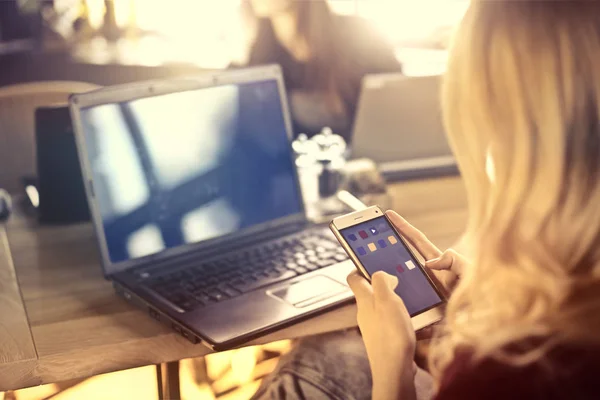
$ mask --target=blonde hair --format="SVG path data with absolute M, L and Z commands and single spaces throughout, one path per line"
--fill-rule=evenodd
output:
M 496 357 L 510 363 L 523 364 L 537 361 L 551 347 L 562 344 L 600 344 L 600 8 L 597 2 L 542 1 L 473 1 L 455 36 L 444 81 L 443 102 L 445 124 L 467 189 L 469 214 L 466 236 L 473 264 L 465 273 L 449 301 L 445 325 L 429 359 L 438 377 L 462 346 L 474 352 L 475 358 Z M 506 347 L 533 338 L 544 338 L 522 354 L 509 353 Z M 492 184 L 486 174 L 486 154 L 493 158 L 495 180 Z

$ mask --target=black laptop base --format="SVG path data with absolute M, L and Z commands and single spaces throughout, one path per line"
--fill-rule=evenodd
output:
M 235 253 L 199 263 L 197 257 L 190 257 L 179 264 L 175 270 L 160 272 L 155 276 L 144 275 L 143 283 L 174 306 L 180 312 L 187 312 L 238 296 L 242 294 L 293 278 L 297 276 L 347 260 L 347 255 L 339 245 L 318 230 L 309 230 L 296 235 L 258 245 Z
M 172 261 L 175 265 L 152 270 L 138 269 L 121 274 L 113 282 L 116 292 L 130 302 L 148 312 L 151 317 L 165 324 L 192 343 L 202 343 L 214 350 L 221 351 L 242 345 L 255 338 L 293 324 L 352 301 L 352 296 L 340 292 L 318 308 L 308 307 L 298 315 L 246 332 L 236 334 L 229 340 L 221 341 L 203 333 L 206 328 L 209 332 L 211 327 L 197 322 L 193 315 L 209 314 L 218 319 L 218 314 L 230 304 L 234 307 L 238 297 L 251 298 L 290 282 L 300 282 L 311 277 L 327 277 L 344 262 L 349 262 L 346 254 L 326 228 L 316 227 L 238 250 L 234 252 L 204 259 L 199 254 Z M 335 276 L 338 282 L 346 276 Z M 253 310 L 249 314 L 261 311 Z

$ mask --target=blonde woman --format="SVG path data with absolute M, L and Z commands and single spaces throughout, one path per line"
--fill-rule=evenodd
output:
M 430 368 L 436 381 L 435 399 L 600 399 L 600 214 L 600 3 L 595 1 L 473 1 L 453 42 L 443 92 L 443 106 L 447 130 L 468 192 L 469 218 L 466 234 L 470 263 L 453 251 L 440 252 L 425 236 L 395 213 L 388 213 L 400 231 L 409 239 L 452 291 L 443 325 L 430 355 Z M 416 399 L 413 361 L 416 340 L 403 302 L 392 292 L 397 280 L 380 272 L 374 275 L 372 285 L 356 273 L 347 278 L 357 298 L 358 321 L 372 373 L 372 394 L 375 399 Z M 308 380 L 330 390 L 310 397 L 343 398 L 332 396 L 330 388 L 355 387 L 352 379 L 333 384 L 325 378 Z M 348 398 L 368 397 L 358 390 L 344 391 Z

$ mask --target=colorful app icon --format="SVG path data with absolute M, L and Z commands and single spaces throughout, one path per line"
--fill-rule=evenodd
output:
M 403 269 L 402 265 L 398 265 L 396 268 L 396 269 L 398 273 L 403 273 L 404 271 L 404 267 Z
M 379 233 L 377 229 L 374 227 L 372 227 L 369 229 L 372 234 L 373 235 L 377 235 Z
M 390 243 L 390 244 L 394 245 L 398 242 L 396 238 L 394 236 L 390 236 L 389 235 L 388 240 Z
M 368 247 L 371 252 L 375 252 L 377 249 L 375 244 L 374 243 L 370 243 L 369 242 Z
M 367 254 L 365 249 L 361 246 L 357 248 L 357 253 L 358 251 L 359 255 L 362 255 L 363 256 Z
M 363 230 L 362 230 L 358 232 L 359 236 L 363 239 L 367 239 L 368 238 L 368 234 Z
M 384 241 L 386 240 L 381 239 L 379 240 L 378 241 L 379 247 L 382 248 L 386 248 L 387 246 L 386 242 Z
M 349 234 L 348 237 L 351 241 L 356 241 L 357 239 L 356 235 L 354 234 Z
M 377 228 L 379 232 L 386 232 L 390 230 L 390 228 L 388 224 L 384 223 L 379 223 L 381 224 L 378 224 Z
M 410 270 L 414 269 L 416 267 L 412 260 L 408 260 L 410 261 L 405 262 L 406 267 Z

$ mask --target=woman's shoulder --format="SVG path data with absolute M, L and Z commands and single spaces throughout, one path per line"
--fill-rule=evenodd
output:
M 519 365 L 511 364 L 494 357 L 488 357 L 478 360 L 473 358 L 472 352 L 465 350 L 457 352 L 454 359 L 447 367 L 440 384 L 437 400 L 474 398 L 499 399 L 574 399 L 597 399 L 600 393 L 600 381 L 597 376 L 600 369 L 600 346 L 562 345 L 554 348 L 534 362 Z

